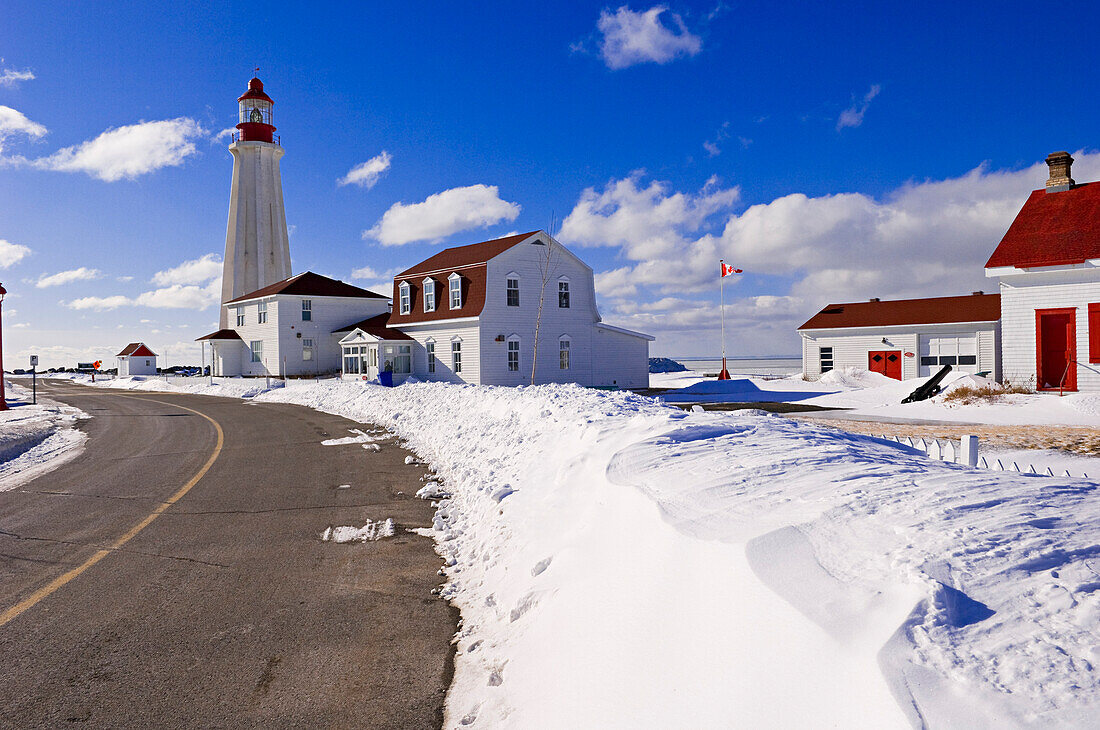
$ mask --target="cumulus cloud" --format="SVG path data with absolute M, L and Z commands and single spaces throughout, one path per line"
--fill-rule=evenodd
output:
M 31 254 L 31 249 L 25 246 L 0 239 L 0 269 L 6 269 L 16 264 Z
M 861 100 L 854 100 L 851 106 L 846 109 L 839 115 L 836 126 L 837 132 L 846 127 L 859 127 L 862 123 L 866 112 L 871 102 L 879 93 L 881 89 L 880 85 L 874 84 Z
M 500 199 L 498 186 L 477 185 L 455 188 L 431 195 L 422 202 L 412 204 L 396 203 L 387 210 L 375 226 L 363 233 L 363 239 L 374 239 L 385 245 L 399 245 L 419 241 L 438 241 L 457 232 L 488 227 L 502 221 L 514 221 L 521 211 L 521 205 Z
M 12 87 L 23 81 L 28 81 L 36 78 L 34 74 L 30 70 L 0 69 L 0 87 Z
M 645 310 L 638 302 L 661 301 L 660 297 L 715 296 L 718 283 L 719 257 L 746 271 L 748 277 L 773 276 L 785 290 L 777 300 L 754 298 L 751 307 L 727 307 L 727 315 L 775 323 L 775 335 L 794 348 L 793 329 L 827 303 L 862 300 L 874 296 L 893 298 L 964 294 L 977 289 L 994 290 L 996 285 L 984 276 L 983 265 L 1011 223 L 1030 191 L 1041 186 L 1046 177 L 1046 166 L 1041 162 L 1021 170 L 995 170 L 983 164 L 956 178 L 909 182 L 880 199 L 854 192 L 811 197 L 798 192 L 736 211 L 736 190 L 712 185 L 697 192 L 679 192 L 660 182 L 644 183 L 638 174 L 610 182 L 602 191 L 586 190 L 563 224 L 559 239 L 570 245 L 616 247 L 624 265 L 596 274 L 597 293 L 627 320 L 626 324 L 646 331 L 672 324 L 705 323 L 708 311 L 717 317 L 715 302 L 685 303 L 666 313 Z M 1100 153 L 1076 152 L 1074 171 L 1079 180 L 1100 177 Z M 742 284 L 735 280 L 725 286 L 728 306 L 732 292 Z
M 155 273 L 151 280 L 158 288 L 143 292 L 134 297 L 119 295 L 100 297 L 85 297 L 62 303 L 67 307 L 78 310 L 111 310 L 126 306 L 137 306 L 162 309 L 203 309 L 220 303 L 222 263 L 215 254 L 206 254 L 198 259 L 186 261 L 177 266 Z
M 354 167 L 342 178 L 337 181 L 338 186 L 354 184 L 367 189 L 371 189 L 391 166 L 392 156 L 384 149 L 380 154 Z
M 167 167 L 181 165 L 185 159 L 197 151 L 193 139 L 204 136 L 206 132 L 196 120 L 181 117 L 176 119 L 140 123 L 109 129 L 93 139 L 78 145 L 61 149 L 50 156 L 31 161 L 31 165 L 44 169 L 69 172 L 82 172 L 104 181 L 113 182 L 124 178 L 131 179 Z
M 44 288 L 62 285 L 78 281 L 93 280 L 102 276 L 99 270 L 81 267 L 76 269 L 59 272 L 51 275 L 42 274 L 35 283 L 36 288 Z
M 217 254 L 211 253 L 204 255 L 198 259 L 186 261 L 175 267 L 162 271 L 157 272 L 152 278 L 152 283 L 161 286 L 202 284 L 221 276 L 223 267 L 222 260 Z
M 233 127 L 223 129 L 215 134 L 211 135 L 211 143 L 222 143 L 227 142 L 232 139 L 233 135 L 239 131 L 234 127 Z
M 379 271 L 372 267 L 368 266 L 352 270 L 351 277 L 356 280 L 373 281 L 379 281 L 390 280 L 403 269 L 399 268 L 394 268 L 382 271 Z
M 0 153 L 3 152 L 5 142 L 10 136 L 21 135 L 32 138 L 40 138 L 48 133 L 46 127 L 29 119 L 22 113 L 12 108 L 0 104 Z
M 600 55 L 608 68 L 616 70 L 647 62 L 665 64 L 681 56 L 694 56 L 701 50 L 702 42 L 700 37 L 691 33 L 680 16 L 674 13 L 667 14 L 672 25 L 662 22 L 661 16 L 669 10 L 666 6 L 655 6 L 645 11 L 634 11 L 624 5 L 613 12 L 609 9 L 602 10 L 596 26 L 602 37 L 599 42 Z

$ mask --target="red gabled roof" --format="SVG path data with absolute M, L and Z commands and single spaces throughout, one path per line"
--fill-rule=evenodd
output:
M 539 232 L 537 231 L 525 233 L 463 246 L 447 248 L 397 275 L 398 279 L 480 264 L 484 263 Z
M 1043 189 L 1033 191 L 988 261 L 986 267 L 1010 267 L 1024 268 L 1076 264 L 1092 259 L 1100 258 L 1100 183 L 1080 184 L 1068 190 L 1050 193 Z
M 388 297 L 330 278 L 308 271 L 303 273 L 275 283 L 231 300 L 226 303 L 234 303 L 279 294 L 310 296 L 352 297 L 385 299 Z
M 887 301 L 869 301 L 852 303 L 830 304 L 804 323 L 798 330 L 922 324 L 981 322 L 994 321 L 1000 319 L 1000 294 L 973 294 L 972 295 Z
M 116 357 L 132 356 L 139 357 L 157 357 L 144 343 L 129 343 Z
M 377 338 L 387 340 L 412 340 L 413 338 L 397 329 L 387 329 L 391 314 L 385 313 L 354 323 L 333 331 L 333 333 L 350 332 L 355 329 L 359 329 Z
M 446 249 L 398 274 L 394 280 L 393 300 L 399 308 L 399 285 L 407 280 L 411 291 L 411 309 L 409 314 L 401 315 L 397 309 L 391 314 L 390 326 L 458 318 L 475 317 L 480 315 L 484 307 L 487 283 L 486 265 L 488 261 L 536 234 L 540 231 L 533 231 L 474 244 Z M 455 310 L 450 309 L 448 278 L 453 271 L 461 276 L 462 293 L 462 308 Z M 423 308 L 423 280 L 430 274 L 435 284 L 435 311 L 425 312 Z

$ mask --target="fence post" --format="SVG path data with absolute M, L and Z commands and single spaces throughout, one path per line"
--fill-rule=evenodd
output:
M 979 438 L 973 435 L 963 435 L 961 442 L 961 448 L 962 452 L 960 462 L 966 463 L 969 467 L 976 467 L 978 464 Z

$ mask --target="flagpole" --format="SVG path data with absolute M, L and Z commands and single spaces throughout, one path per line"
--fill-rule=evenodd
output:
M 718 379 L 721 380 L 727 380 L 731 379 L 727 369 L 726 352 L 726 346 L 724 330 L 724 283 L 725 273 L 724 260 L 720 260 L 720 291 L 721 331 L 722 367 Z

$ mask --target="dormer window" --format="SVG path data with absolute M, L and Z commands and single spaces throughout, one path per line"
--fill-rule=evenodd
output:
M 408 282 L 402 282 L 399 286 L 399 314 L 406 315 L 411 312 L 411 289 Z
M 436 302 L 435 281 L 429 277 L 423 279 L 423 286 L 424 312 L 431 312 L 436 310 Z
M 463 303 L 462 298 L 462 277 L 456 272 L 448 276 L 450 299 L 450 309 L 460 309 Z

